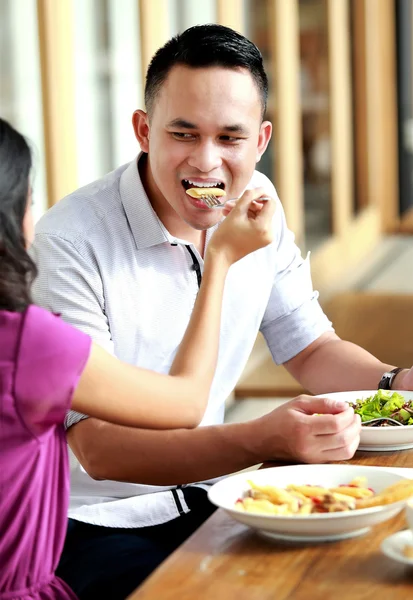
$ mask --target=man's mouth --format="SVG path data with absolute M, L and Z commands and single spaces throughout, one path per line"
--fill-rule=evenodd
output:
M 208 190 L 208 189 L 215 188 L 225 190 L 225 183 L 218 181 L 205 181 L 199 180 L 183 179 L 181 182 L 185 190 L 193 188 L 200 188 Z

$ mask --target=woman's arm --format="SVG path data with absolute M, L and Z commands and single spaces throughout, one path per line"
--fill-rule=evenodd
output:
M 189 324 L 168 376 L 123 363 L 96 345 L 92 345 L 91 354 L 73 397 L 72 408 L 103 420 L 125 425 L 153 428 L 167 428 L 196 427 L 201 420 L 205 410 L 216 365 L 219 343 L 222 301 L 226 276 L 230 265 L 251 252 L 272 242 L 272 218 L 275 208 L 274 202 L 269 200 L 261 210 L 254 210 L 254 200 L 262 196 L 262 189 L 247 192 L 211 238 L 206 254 L 202 282 Z

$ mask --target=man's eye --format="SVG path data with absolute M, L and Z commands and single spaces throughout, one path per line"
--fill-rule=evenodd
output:
M 220 140 L 226 142 L 235 143 L 241 141 L 242 138 L 235 137 L 231 136 L 226 136 L 220 136 Z
M 192 134 L 180 132 L 172 132 L 172 136 L 176 138 L 177 139 L 186 140 L 190 140 L 194 138 L 194 137 Z

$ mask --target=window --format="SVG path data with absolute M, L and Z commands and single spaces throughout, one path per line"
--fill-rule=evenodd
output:
M 0 110 L 1 116 L 11 123 L 20 132 L 26 136 L 32 149 L 33 159 L 33 170 L 32 179 L 34 207 L 33 211 L 36 222 L 48 207 L 46 181 L 41 83 L 37 21 L 36 0 L 0 0 L 0 77 L 1 81 L 0 92 Z
M 121 6 L 116 0 L 74 0 L 75 38 L 76 106 L 78 173 L 79 185 L 83 185 L 100 177 L 120 165 L 131 160 L 140 151 L 133 132 L 131 120 L 133 111 L 137 108 L 143 108 L 143 91 L 139 42 L 139 13 L 137 0 L 122 0 Z

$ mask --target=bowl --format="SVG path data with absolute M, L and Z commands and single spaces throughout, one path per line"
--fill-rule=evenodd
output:
M 384 539 L 381 545 L 381 549 L 385 555 L 399 562 L 413 567 L 413 499 L 411 499 L 406 502 L 405 512 L 407 523 L 409 528 L 395 533 Z
M 409 449 L 413 448 L 413 425 L 408 426 L 397 426 L 375 427 L 362 426 L 360 439 L 359 450 L 368 451 L 396 451 Z M 377 390 L 364 390 L 360 391 L 355 391 L 332 393 L 323 394 L 318 396 L 332 398 L 338 400 L 343 400 L 350 403 L 354 403 L 359 399 L 365 399 L 377 393 Z M 413 391 L 408 391 L 390 390 L 401 394 L 407 400 L 413 400 Z
M 400 512 L 406 504 L 406 500 L 386 505 L 342 512 L 284 516 L 244 512 L 236 509 L 235 502 L 250 489 L 249 480 L 259 485 L 271 485 L 283 488 L 290 484 L 303 485 L 307 484 L 333 487 L 343 484 L 347 484 L 356 477 L 367 477 L 367 483 L 376 493 L 393 484 L 407 478 L 384 468 L 353 465 L 323 465 L 299 465 L 271 468 L 254 471 L 242 472 L 224 479 L 213 485 L 209 491 L 209 500 L 215 505 L 223 509 L 236 520 L 256 530 L 262 535 L 279 540 L 286 540 L 300 542 L 311 542 L 332 541 L 356 536 L 367 532 L 372 526 L 391 518 Z

